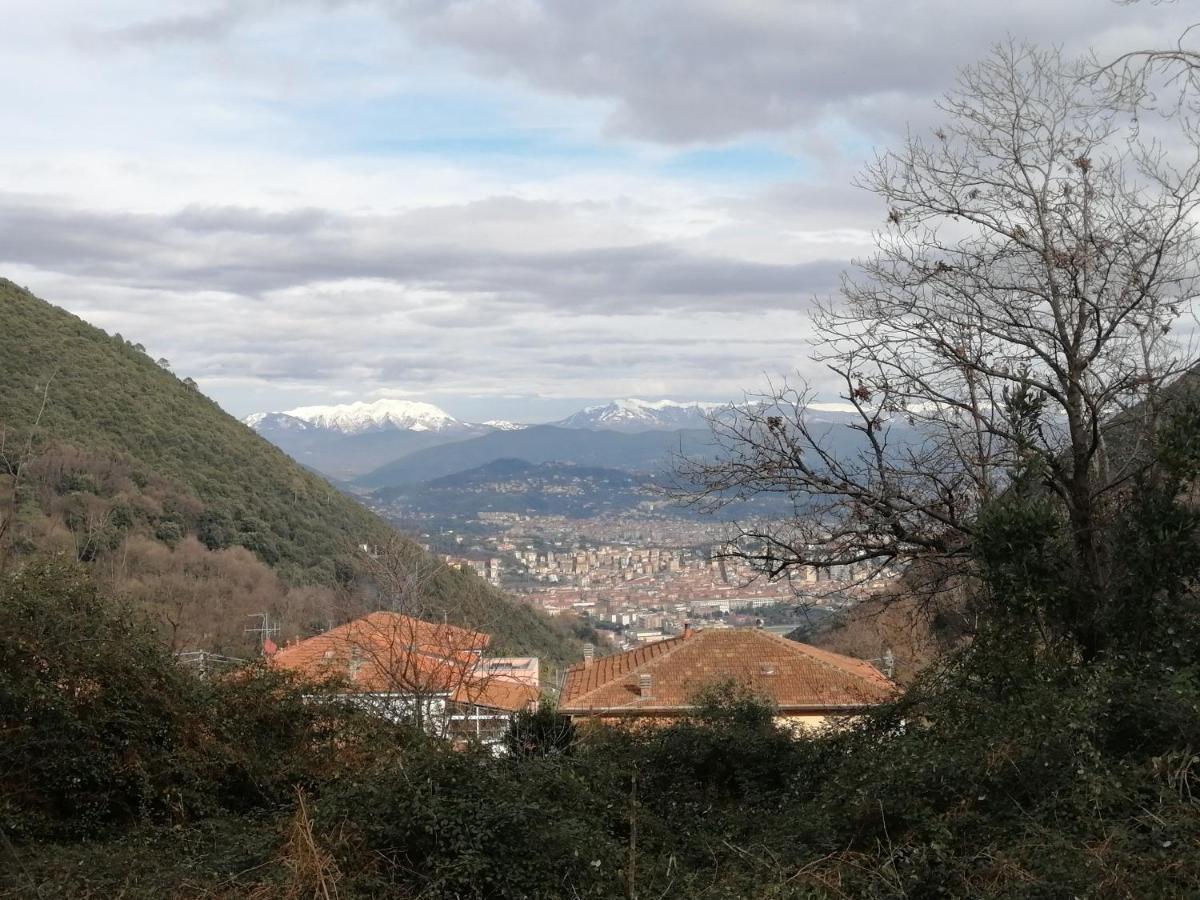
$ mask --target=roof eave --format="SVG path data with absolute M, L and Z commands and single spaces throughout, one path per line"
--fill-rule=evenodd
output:
M 693 705 L 672 705 L 668 706 L 649 706 L 581 707 L 561 706 L 557 709 L 560 714 L 581 717 L 638 717 L 687 714 L 698 712 L 700 707 Z M 879 704 L 865 703 L 863 704 L 818 704 L 788 705 L 773 707 L 773 716 L 807 715 L 828 715 L 860 713 Z

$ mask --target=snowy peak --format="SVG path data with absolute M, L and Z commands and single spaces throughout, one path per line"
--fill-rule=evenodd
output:
M 527 425 L 504 420 L 489 420 L 482 423 L 482 426 L 497 431 L 515 431 L 522 430 L 528 427 Z
M 460 422 L 438 407 L 425 402 L 391 399 L 383 399 L 370 402 L 361 401 L 340 405 L 322 405 L 301 407 L 282 412 L 253 414 L 245 419 L 245 423 L 256 430 L 288 428 L 292 430 L 311 427 L 347 434 L 394 430 L 425 432 L 442 432 L 464 427 Z
M 631 398 L 588 407 L 556 423 L 559 427 L 628 431 L 672 430 L 708 427 L 706 416 L 712 412 L 724 408 L 729 404 L 693 401 L 687 402 L 664 400 L 651 401 Z
M 268 413 L 256 413 L 246 417 L 242 422 L 258 432 L 276 431 L 283 431 L 298 432 L 312 429 L 311 423 L 283 412 L 270 412 Z

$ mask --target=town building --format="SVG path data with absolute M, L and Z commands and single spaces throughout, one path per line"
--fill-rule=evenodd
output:
M 488 658 L 483 655 L 491 640 L 489 634 L 444 623 L 432 623 L 394 612 L 380 610 L 311 638 L 291 643 L 271 656 L 271 664 L 308 680 L 330 684 L 334 697 L 391 720 L 408 722 L 431 733 L 459 740 L 476 739 L 493 745 L 502 736 L 513 714 L 535 706 L 538 700 L 538 660 L 529 658 Z
M 895 695 L 897 686 L 868 662 L 799 643 L 761 629 L 685 629 L 684 634 L 607 657 L 596 657 L 591 653 L 568 670 L 561 693 L 558 710 L 576 721 L 670 721 L 695 713 L 697 696 L 707 688 L 730 681 L 770 702 L 780 723 L 797 729 L 819 727 L 836 718 L 852 716 Z

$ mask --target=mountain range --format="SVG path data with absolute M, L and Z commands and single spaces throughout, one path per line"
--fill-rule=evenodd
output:
M 461 421 L 433 404 L 412 400 L 382 399 L 337 405 L 309 406 L 283 411 L 254 413 L 242 421 L 302 463 L 337 480 L 354 480 L 413 454 L 442 445 L 539 428 L 552 428 L 562 431 L 600 431 L 636 434 L 650 432 L 707 431 L 706 414 L 727 404 L 626 399 L 588 407 L 549 425 L 532 426 L 500 420 L 475 423 Z M 627 463 L 623 455 L 612 459 L 601 456 L 577 457 L 571 448 L 580 442 L 569 439 L 552 441 L 541 457 L 558 460 L 554 453 L 567 452 L 563 460 L 583 465 L 599 464 L 623 468 Z M 634 451 L 636 465 L 645 465 L 644 452 Z M 643 443 L 656 444 L 655 438 Z M 552 433 L 539 432 L 544 438 Z
M 673 456 L 705 457 L 715 452 L 710 419 L 741 407 L 724 402 L 623 399 L 590 406 L 552 424 L 526 425 L 500 421 L 474 423 L 461 421 L 433 404 L 407 400 L 382 399 L 331 406 L 312 406 L 249 416 L 243 421 L 306 466 L 321 473 L 343 489 L 363 493 L 400 486 L 411 486 L 488 465 L 498 460 L 519 460 L 535 465 L 550 463 L 607 469 L 657 477 L 671 469 Z M 808 422 L 828 428 L 830 446 L 849 453 L 860 449 L 861 433 L 843 426 L 855 420 L 855 413 L 820 405 L 809 410 Z
M 636 399 L 623 399 L 600 405 L 589 406 L 553 424 L 563 428 L 578 428 L 627 432 L 658 431 L 668 431 L 688 429 L 708 429 L 708 415 L 731 404 L 693 401 L 689 402 L 679 402 L 668 400 L 649 401 Z
M 471 469 L 502 459 L 516 459 L 535 464 L 554 462 L 658 475 L 668 469 L 673 454 L 703 455 L 710 446 L 711 434 L 704 430 L 650 431 L 632 433 L 563 428 L 555 425 L 538 425 L 511 432 L 495 432 L 465 440 L 414 450 L 394 461 L 353 479 L 353 485 L 368 490 L 424 482 Z

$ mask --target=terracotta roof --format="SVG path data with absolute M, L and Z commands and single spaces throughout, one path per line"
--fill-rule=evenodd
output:
M 375 612 L 308 639 L 287 646 L 271 658 L 272 664 L 312 679 L 339 678 L 366 692 L 431 692 L 450 691 L 470 677 L 479 654 L 490 642 L 490 636 L 451 625 L 428 622 L 393 612 Z
M 678 637 L 569 668 L 559 703 L 560 711 L 577 715 L 603 712 L 617 714 L 645 711 L 683 711 L 690 707 L 697 692 L 714 683 L 731 679 L 772 700 L 782 712 L 850 709 L 880 702 L 895 694 L 896 686 L 870 663 L 796 642 L 760 629 L 715 629 L 694 631 L 687 637 Z M 649 691 L 643 692 L 642 681 L 648 675 Z
M 514 679 L 498 676 L 482 677 L 474 678 L 464 682 L 457 687 L 451 699 L 459 703 L 512 712 L 517 712 L 531 707 L 536 703 L 540 695 L 539 688 Z
M 579 663 L 568 669 L 560 699 L 560 707 L 569 699 L 585 695 L 625 675 L 677 646 L 685 638 L 677 637 L 641 646 L 623 653 L 596 658 L 591 664 Z

